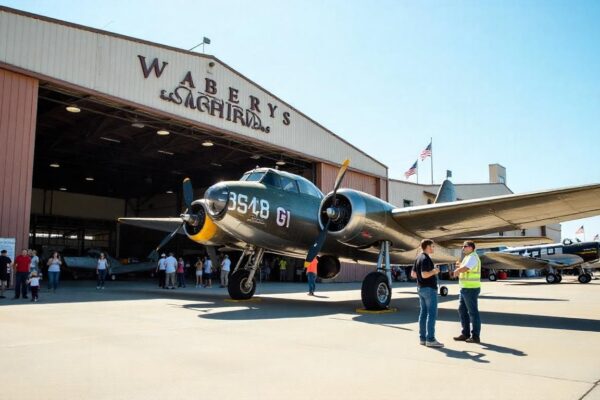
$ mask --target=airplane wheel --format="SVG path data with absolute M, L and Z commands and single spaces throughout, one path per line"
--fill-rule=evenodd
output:
M 370 272 L 365 278 L 362 283 L 361 296 L 364 307 L 368 310 L 380 310 L 385 309 L 389 306 L 391 299 L 391 289 L 388 283 L 387 276 L 379 272 Z
M 551 273 L 549 273 L 548 275 L 547 273 L 546 279 L 547 283 L 552 284 L 557 283 L 557 276 L 555 274 Z
M 256 288 L 256 281 L 253 277 L 251 284 L 247 286 L 249 275 L 249 271 L 243 270 L 239 270 L 230 275 L 228 286 L 228 291 L 231 298 L 235 300 L 246 300 L 252 298 L 255 292 Z
M 495 273 L 491 273 L 491 275 L 490 273 L 488 279 L 493 282 L 497 281 L 497 275 Z
M 445 286 L 441 286 L 439 292 L 442 297 L 443 297 L 447 296 L 449 291 L 447 287 Z
M 555 282 L 557 283 L 561 283 L 562 279 L 562 275 L 560 274 L 556 274 L 557 281 Z
M 586 273 L 579 275 L 578 280 L 578 281 L 583 284 L 588 283 L 591 281 L 591 275 L 587 273 Z

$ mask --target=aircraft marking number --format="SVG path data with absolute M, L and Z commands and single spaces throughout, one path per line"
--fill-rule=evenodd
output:
M 229 197 L 229 201 L 228 210 L 236 210 L 242 214 L 246 214 L 250 210 L 253 215 L 261 218 L 262 219 L 268 219 L 269 213 L 270 205 L 268 201 L 264 199 L 258 199 L 253 196 L 249 203 L 249 199 L 248 196 L 244 194 L 238 194 L 234 192 L 230 192 Z
M 277 218 L 276 223 L 277 221 L 278 226 L 289 228 L 291 216 L 291 211 L 285 209 L 281 207 L 277 207 Z

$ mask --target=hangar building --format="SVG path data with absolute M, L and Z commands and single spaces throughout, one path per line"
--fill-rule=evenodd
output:
M 389 194 L 403 199 L 396 189 L 388 189 L 388 184 L 402 188 L 409 184 L 388 179 L 387 167 L 213 56 L 196 53 L 0 6 L 0 188 L 0 238 L 16 238 L 16 249 L 31 247 L 39 249 L 68 248 L 83 250 L 94 247 L 106 249 L 117 256 L 142 256 L 155 246 L 164 234 L 116 224 L 116 218 L 127 216 L 147 217 L 177 215 L 181 212 L 182 198 L 181 182 L 187 175 L 192 179 L 198 198 L 214 181 L 236 179 L 256 165 L 281 168 L 305 176 L 327 193 L 332 188 L 339 164 L 348 156 L 353 164 L 343 184 L 387 200 Z M 363 279 L 366 268 L 342 268 L 341 280 Z M 177 246 L 194 245 L 179 239 Z M 434 193 L 434 187 L 421 189 Z

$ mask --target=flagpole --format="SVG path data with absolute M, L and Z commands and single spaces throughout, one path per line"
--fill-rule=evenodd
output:
M 431 157 L 430 155 L 431 161 L 431 183 L 433 186 L 433 153 L 432 140 L 432 136 L 430 140 L 431 150 Z
M 418 163 L 417 161 L 416 173 L 417 181 L 416 183 L 418 184 L 419 182 L 419 170 Z

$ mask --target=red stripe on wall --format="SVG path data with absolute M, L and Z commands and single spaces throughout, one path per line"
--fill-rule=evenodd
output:
M 38 80 L 5 70 L 0 69 L 0 237 L 16 237 L 16 252 L 28 246 L 32 184 L 33 165 L 38 93 Z

